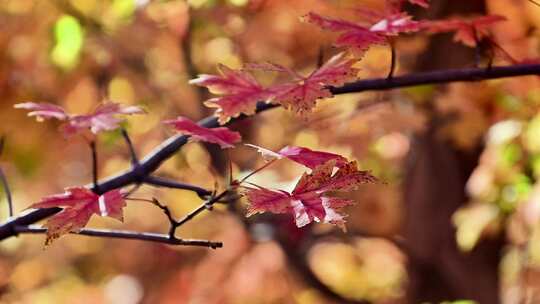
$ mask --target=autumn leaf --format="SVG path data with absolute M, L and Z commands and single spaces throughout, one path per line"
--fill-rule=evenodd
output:
M 203 141 L 220 145 L 221 148 L 230 148 L 234 147 L 234 144 L 241 141 L 241 136 L 238 132 L 232 131 L 225 127 L 213 128 L 207 128 L 199 126 L 199 125 L 187 118 L 179 116 L 177 119 L 164 121 L 165 124 L 171 125 L 179 132 L 186 135 L 190 135 L 192 139 Z
M 64 209 L 50 218 L 45 225 L 47 232 L 46 246 L 62 235 L 71 232 L 79 232 L 82 228 L 86 226 L 92 215 L 106 216 L 114 218 L 123 222 L 123 209 L 126 203 L 120 190 L 112 190 L 102 195 L 98 195 L 86 188 L 82 187 L 74 187 L 66 189 L 65 193 L 53 195 L 45 197 L 28 208 L 45 208 L 60 207 Z
M 376 178 L 367 171 L 358 171 L 356 162 L 349 162 L 342 166 L 333 174 L 336 160 L 331 160 L 315 168 L 311 173 L 304 173 L 291 194 L 281 190 L 273 190 L 260 187 L 247 187 L 245 194 L 249 203 L 248 216 L 258 213 L 268 212 L 277 213 L 293 213 L 297 227 L 302 227 L 314 221 L 333 224 L 345 229 L 345 215 L 339 213 L 339 209 L 354 202 L 350 200 L 327 196 L 327 192 L 350 191 L 355 190 L 361 184 L 378 182 Z
M 291 208 L 291 196 L 288 192 L 279 190 L 273 190 L 261 187 L 257 187 L 253 188 L 249 187 L 245 194 L 250 204 L 248 208 L 247 215 L 248 217 L 253 215 L 259 213 L 269 212 L 278 214 L 283 213 L 289 212 Z
M 218 68 L 220 75 L 211 75 L 203 74 L 188 83 L 208 88 L 211 92 L 222 96 L 210 99 L 205 102 L 205 105 L 212 108 L 217 108 L 215 115 L 219 118 L 219 122 L 223 124 L 227 122 L 233 117 L 237 117 L 241 114 L 251 115 L 255 113 L 257 102 L 262 101 L 267 101 L 269 97 L 269 92 L 262 87 L 253 76 L 246 72 L 241 70 L 234 70 L 224 65 L 219 65 Z
M 35 116 L 38 121 L 42 121 L 48 119 L 54 118 L 60 120 L 67 120 L 69 116 L 62 107 L 53 104 L 47 103 L 41 103 L 28 102 L 24 103 L 15 104 L 14 107 L 18 109 L 22 109 L 31 110 L 27 115 L 31 117 Z
M 75 115 L 67 114 L 62 107 L 48 103 L 40 103 L 28 102 L 16 104 L 14 108 L 30 110 L 27 116 L 35 116 L 40 121 L 54 118 L 65 122 L 61 127 L 65 136 L 70 136 L 75 134 L 84 129 L 89 129 L 92 133 L 96 134 L 103 131 L 113 130 L 118 128 L 123 120 L 115 116 L 120 115 L 142 114 L 146 112 L 137 106 L 125 106 L 115 103 L 106 103 L 98 106 L 93 113 L 85 115 Z
M 329 98 L 333 96 L 329 89 L 329 86 L 339 86 L 356 78 L 358 70 L 352 66 L 356 63 L 356 60 L 352 59 L 346 57 L 345 53 L 340 53 L 330 59 L 320 68 L 312 72 L 309 76 L 305 77 L 293 72 L 287 72 L 293 77 L 292 81 L 272 86 L 268 90 L 271 94 L 271 101 L 280 104 L 285 108 L 290 109 L 301 115 L 311 111 L 316 105 L 316 101 L 321 98 Z M 282 67 L 283 71 L 288 71 L 288 70 Z M 279 67 L 277 64 L 271 67 Z
M 314 24 L 325 30 L 342 33 L 338 37 L 334 44 L 337 47 L 344 47 L 348 48 L 356 54 L 361 55 L 371 46 L 374 44 L 382 44 L 386 43 L 386 38 L 378 33 L 370 31 L 368 27 L 360 25 L 344 20 L 325 17 L 315 13 L 311 12 L 303 17 L 303 21 Z
M 427 8 L 429 7 L 429 0 L 408 0 L 410 3 L 415 4 L 422 7 Z
M 493 24 L 506 20 L 505 17 L 497 15 L 488 15 L 472 18 L 455 18 L 446 20 L 432 21 L 425 21 L 421 22 L 421 27 L 431 33 L 455 32 L 454 37 L 454 41 L 462 43 L 467 46 L 474 47 L 484 38 L 489 37 L 489 30 Z
M 312 12 L 303 17 L 304 21 L 314 24 L 325 30 L 341 33 L 334 44 L 338 47 L 344 47 L 350 49 L 355 55 L 362 55 L 371 46 L 375 44 L 387 44 L 389 36 L 395 36 L 401 33 L 410 32 L 414 32 L 420 30 L 420 26 L 418 22 L 412 20 L 412 17 L 403 12 L 399 12 L 383 15 L 377 13 L 369 10 L 361 9 L 360 12 L 371 17 L 378 17 L 379 19 L 370 26 L 366 26 L 347 21 L 340 19 L 335 19 L 322 16 Z
M 400 12 L 400 13 L 391 14 L 380 20 L 376 23 L 370 27 L 370 31 L 386 36 L 396 36 L 402 33 L 416 32 L 420 30 L 420 26 L 419 22 L 412 20 L 412 16 L 405 13 Z
M 335 160 L 337 168 L 347 163 L 347 159 L 340 155 L 322 151 L 315 151 L 305 147 L 287 146 L 276 152 L 254 145 L 246 144 L 246 145 L 257 149 L 265 159 L 280 159 L 284 157 L 303 165 L 311 169 L 313 169 L 331 160 Z

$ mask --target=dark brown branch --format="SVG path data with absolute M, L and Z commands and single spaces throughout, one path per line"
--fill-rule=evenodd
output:
M 175 189 L 180 189 L 187 190 L 195 192 L 203 199 L 212 194 L 212 192 L 208 190 L 194 185 L 178 182 L 171 180 L 163 178 L 150 175 L 151 176 L 145 177 L 143 182 L 146 184 L 161 187 L 165 187 Z
M 420 85 L 438 84 L 451 82 L 478 81 L 492 79 L 540 74 L 540 64 L 522 64 L 502 67 L 494 67 L 490 69 L 476 68 L 454 69 L 413 74 L 393 77 L 392 79 L 382 78 L 362 80 L 331 89 L 333 94 L 358 93 L 368 91 L 380 91 Z M 177 135 L 167 139 L 141 161 L 138 167 L 108 178 L 99 184 L 99 189 L 94 189 L 97 193 L 101 193 L 126 186 L 141 180 L 144 176 L 148 176 L 158 168 L 166 160 L 175 154 L 188 140 L 188 136 Z M 29 225 L 46 218 L 60 211 L 62 208 L 48 208 L 29 211 L 7 221 L 0 226 L 0 240 L 16 235 L 13 228 L 18 225 Z M 211 128 L 219 126 L 218 120 L 214 117 L 209 117 L 198 122 L 202 126 Z M 271 104 L 259 104 L 257 108 L 258 113 L 277 107 Z M 231 120 L 230 123 L 246 118 L 245 115 Z
M 116 238 L 146 241 L 166 244 L 170 245 L 195 246 L 208 247 L 214 249 L 223 247 L 223 242 L 215 242 L 204 240 L 171 238 L 167 235 L 163 234 L 118 230 L 96 229 L 82 229 L 81 231 L 73 234 L 96 237 Z M 30 226 L 15 226 L 13 229 L 15 235 L 23 233 L 39 234 L 48 232 L 46 228 Z

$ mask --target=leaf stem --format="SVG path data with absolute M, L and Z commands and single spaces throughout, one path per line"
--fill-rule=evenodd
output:
M 9 217 L 12 217 L 14 213 L 13 210 L 13 204 L 11 191 L 6 176 L 1 167 L 0 168 L 0 181 L 2 184 L 5 193 L 8 206 Z M 5 136 L 1 136 L 3 137 L 0 137 L 0 157 L 2 154 L 4 149 L 5 143 Z
M 100 192 L 99 191 L 98 174 L 98 164 L 97 153 L 96 144 L 95 140 L 91 140 L 89 144 L 90 145 L 92 160 L 92 172 L 93 188 L 96 192 Z
M 6 177 L 1 167 L 0 168 L 0 180 L 4 189 L 5 194 L 8 205 L 9 217 L 12 217 L 14 213 L 13 211 L 13 207 L 12 196 L 10 188 Z
M 397 59 L 397 53 L 394 40 L 390 38 L 388 42 L 391 50 L 391 60 L 389 74 L 387 75 L 387 79 L 392 79 L 394 76 L 395 71 L 396 67 Z

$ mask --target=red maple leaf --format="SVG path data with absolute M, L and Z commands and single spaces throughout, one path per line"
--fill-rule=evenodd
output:
M 262 101 L 266 101 L 269 97 L 269 92 L 262 87 L 253 76 L 242 70 L 234 70 L 224 65 L 219 65 L 218 68 L 220 75 L 210 75 L 204 74 L 195 79 L 191 80 L 190 84 L 207 87 L 212 93 L 222 95 L 221 97 L 217 97 L 206 101 L 205 104 L 209 107 L 217 108 L 216 115 L 222 125 L 227 122 L 233 117 L 237 117 L 241 114 L 251 115 L 255 113 L 257 102 Z
M 489 37 L 489 29 L 494 24 L 506 20 L 505 17 L 497 15 L 488 15 L 472 18 L 455 18 L 446 20 L 426 21 L 421 22 L 421 27 L 431 33 L 455 32 L 454 41 L 463 43 L 465 46 L 476 47 L 483 38 Z
M 422 7 L 427 8 L 429 7 L 429 0 L 408 0 L 410 3 L 415 4 Z
M 356 189 L 359 185 L 367 183 L 373 183 L 378 180 L 367 171 L 358 171 L 356 162 L 349 162 L 339 168 L 337 172 L 333 173 L 336 164 L 335 160 L 331 160 L 317 167 L 310 174 L 306 173 L 300 179 L 292 193 L 290 193 L 280 190 L 273 190 L 260 187 L 253 188 L 248 187 L 245 193 L 249 203 L 248 212 L 248 216 L 258 213 L 268 212 L 277 213 L 290 213 L 294 215 L 295 220 L 297 227 L 302 227 L 314 221 L 328 223 L 336 225 L 344 229 L 345 217 L 337 211 L 343 207 L 353 203 L 353 201 L 340 198 L 327 196 L 327 192 L 344 191 L 350 191 Z
M 287 146 L 276 152 L 254 145 L 246 144 L 246 145 L 257 149 L 262 154 L 265 159 L 280 159 L 284 157 L 303 165 L 311 169 L 313 169 L 331 160 L 335 160 L 337 168 L 344 165 L 348 162 L 346 158 L 340 155 L 322 151 L 315 151 L 305 147 Z
M 74 187 L 66 189 L 65 193 L 48 196 L 43 198 L 38 202 L 28 208 L 44 208 L 61 207 L 64 209 L 50 218 L 45 225 L 47 228 L 47 235 L 46 244 L 49 244 L 57 238 L 69 232 L 79 232 L 82 228 L 86 226 L 92 215 L 106 216 L 114 218 L 123 222 L 123 207 L 125 207 L 126 203 L 120 190 L 112 190 L 102 195 L 98 195 L 86 188 L 82 187 Z
M 39 122 L 48 119 L 58 119 L 66 122 L 61 128 L 65 136 L 70 136 L 84 129 L 89 129 L 92 133 L 96 134 L 100 132 L 117 129 L 122 121 L 122 119 L 117 118 L 116 115 L 122 115 L 141 114 L 146 113 L 140 107 L 134 106 L 125 106 L 115 103 L 107 103 L 99 105 L 92 114 L 82 115 L 75 115 L 67 114 L 62 107 L 48 103 L 40 103 L 29 102 L 17 104 L 13 107 L 17 108 L 29 110 L 28 116 L 35 116 Z
M 310 111 L 315 107 L 317 99 L 324 98 L 328 98 L 333 96 L 329 89 L 329 86 L 338 86 L 343 84 L 356 78 L 358 70 L 352 67 L 357 61 L 353 59 L 347 58 L 343 52 L 331 58 L 322 66 L 318 69 L 312 72 L 309 76 L 305 77 L 286 68 L 276 64 L 256 65 L 250 65 L 252 67 L 269 71 L 287 72 L 293 79 L 289 82 L 284 83 L 272 86 L 267 90 L 270 94 L 270 101 L 281 104 L 285 108 L 290 109 L 299 114 L 303 114 Z
M 199 126 L 199 125 L 187 118 L 179 116 L 177 119 L 164 121 L 164 123 L 171 125 L 178 131 L 183 134 L 190 135 L 192 139 L 199 140 L 206 142 L 218 144 L 222 148 L 229 148 L 234 147 L 234 144 L 241 141 L 241 136 L 238 132 L 232 131 L 225 127 L 213 128 L 207 128 Z
M 315 13 L 311 12 L 304 16 L 303 20 L 307 22 L 315 24 L 323 29 L 335 32 L 342 32 L 334 44 L 338 47 L 346 47 L 358 55 L 362 55 L 368 48 L 374 44 L 384 44 L 388 42 L 388 37 L 397 35 L 406 32 L 414 32 L 420 29 L 419 23 L 412 20 L 412 17 L 403 12 L 394 12 L 383 15 L 370 10 L 359 9 L 358 11 L 365 15 L 367 15 L 369 19 L 373 20 L 371 26 L 366 26 L 343 20 L 324 17 Z

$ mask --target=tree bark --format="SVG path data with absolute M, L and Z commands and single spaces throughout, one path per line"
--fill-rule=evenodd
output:
M 404 186 L 405 219 L 403 230 L 410 256 L 408 265 L 409 277 L 407 296 L 407 303 L 439 302 L 443 301 L 465 299 L 474 300 L 480 303 L 500 303 L 498 269 L 503 243 L 502 237 L 496 240 L 482 240 L 471 253 L 463 253 L 456 247 L 455 232 L 451 219 L 457 209 L 467 202 L 465 184 L 472 171 L 477 165 L 482 146 L 480 141 L 474 151 L 466 152 L 460 151 L 450 143 L 436 135 L 443 119 L 433 112 L 432 121 L 425 133 L 416 135 L 409 154 Z M 418 62 L 417 70 L 431 70 L 453 66 L 469 66 L 474 63 L 474 52 L 451 42 L 449 37 L 438 37 L 433 40 L 425 54 Z M 469 1 L 461 0 L 434 2 L 437 15 L 430 18 L 439 19 L 456 14 L 482 13 L 485 9 L 483 1 Z

